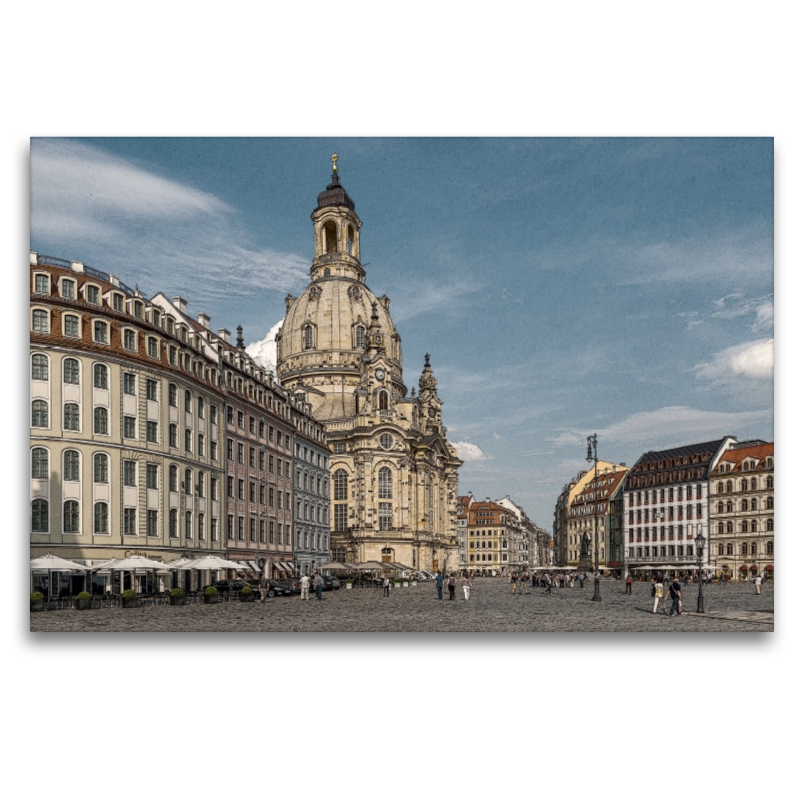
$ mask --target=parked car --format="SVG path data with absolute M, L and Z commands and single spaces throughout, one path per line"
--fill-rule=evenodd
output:
M 228 594 L 231 592 L 240 592 L 247 585 L 251 586 L 256 594 L 256 599 L 260 599 L 260 594 L 258 586 L 258 581 L 252 582 L 241 580 L 225 580 L 221 579 L 215 581 L 210 585 L 217 589 L 219 594 Z
M 341 583 L 337 577 L 333 576 L 323 576 L 324 581 L 324 585 L 323 590 L 337 590 L 341 587 Z
M 286 596 L 290 596 L 293 592 L 288 580 L 271 579 L 267 579 L 267 597 Z

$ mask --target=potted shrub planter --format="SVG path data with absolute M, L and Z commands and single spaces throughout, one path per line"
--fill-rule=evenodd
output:
M 418 580 L 416 579 L 412 579 L 411 582 L 411 586 L 413 587 L 417 587 L 418 585 Z
M 185 604 L 185 594 L 182 589 L 176 587 L 171 590 L 170 595 L 170 605 L 177 606 L 181 606 Z
M 406 577 L 402 582 L 403 587 L 405 588 L 409 587 L 409 581 Z
M 77 595 L 75 606 L 76 610 L 91 610 L 92 599 L 90 593 L 83 591 Z
M 39 592 L 33 592 L 30 596 L 30 612 L 39 612 L 44 611 L 44 597 L 43 593 Z
M 138 607 L 138 597 L 135 591 L 128 589 L 123 592 L 123 608 L 134 608 Z
M 221 599 L 217 589 L 213 585 L 205 588 L 204 595 L 204 603 L 208 604 L 213 603 L 219 603 Z
M 353 581 L 351 580 L 346 580 L 345 585 L 347 590 L 352 590 L 353 586 Z
M 255 593 L 250 586 L 246 586 L 242 588 L 240 595 L 240 602 L 255 602 Z

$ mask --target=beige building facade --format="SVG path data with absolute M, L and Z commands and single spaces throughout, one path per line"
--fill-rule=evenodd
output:
M 331 556 L 333 560 L 398 562 L 419 570 L 454 569 L 458 568 L 457 509 L 457 470 L 461 463 L 446 436 L 436 381 L 427 354 L 417 393 L 413 387 L 409 396 L 404 380 L 401 340 L 389 313 L 389 297 L 377 297 L 366 284 L 360 249 L 361 222 L 355 211 L 355 204 L 340 184 L 335 162 L 333 176 L 313 213 L 315 253 L 310 272 L 311 282 L 299 297 L 286 297 L 286 318 L 277 338 L 277 374 L 285 391 L 308 402 L 315 418 L 324 423 L 331 452 Z

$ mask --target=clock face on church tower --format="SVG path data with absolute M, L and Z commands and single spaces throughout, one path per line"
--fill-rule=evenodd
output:
M 385 377 L 385 373 L 383 369 L 378 369 L 375 371 L 375 375 L 378 381 L 383 381 Z

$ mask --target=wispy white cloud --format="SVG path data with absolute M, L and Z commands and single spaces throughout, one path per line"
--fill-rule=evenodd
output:
M 466 462 L 473 462 L 490 460 L 494 459 L 492 455 L 484 453 L 479 446 L 473 443 L 465 441 L 459 442 L 452 442 L 457 451 L 459 458 Z
M 417 316 L 434 312 L 451 314 L 463 313 L 463 309 L 460 310 L 459 301 L 465 297 L 483 289 L 483 285 L 468 280 L 450 283 L 432 280 L 417 280 L 405 284 L 393 292 L 392 319 L 397 323 L 409 320 Z
M 281 290 L 293 289 L 307 280 L 308 264 L 301 256 L 252 245 L 246 232 L 237 226 L 235 210 L 212 194 L 167 178 L 90 145 L 63 139 L 35 139 L 31 151 L 31 241 L 57 242 L 60 250 L 50 255 L 73 258 L 132 282 L 132 274 L 145 292 L 152 288 L 210 300 L 247 295 L 264 285 Z
M 709 440 L 730 434 L 735 435 L 753 426 L 771 425 L 773 412 L 771 408 L 744 412 L 705 411 L 685 406 L 668 406 L 653 411 L 636 413 L 597 432 L 599 441 L 614 445 L 631 444 L 652 445 L 661 449 L 695 441 Z M 562 429 L 547 440 L 560 447 L 585 445 L 586 430 Z
M 698 363 L 692 370 L 696 377 L 712 386 L 717 386 L 741 379 L 756 380 L 772 380 L 774 369 L 774 338 L 758 340 L 727 348 L 714 354 L 709 361 Z

